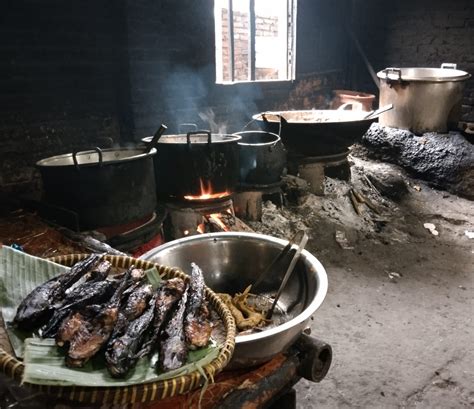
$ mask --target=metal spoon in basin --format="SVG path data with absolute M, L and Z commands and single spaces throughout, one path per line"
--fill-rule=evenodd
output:
M 272 317 L 275 308 L 283 290 L 288 280 L 292 273 L 301 253 L 305 246 L 308 240 L 308 237 L 305 231 L 300 230 L 290 239 L 288 243 L 266 269 L 260 274 L 255 282 L 252 286 L 253 291 L 260 284 L 267 273 L 273 270 L 276 266 L 291 250 L 294 244 L 298 245 L 296 249 L 281 282 L 280 286 L 274 299 L 272 305 L 265 315 L 266 320 Z

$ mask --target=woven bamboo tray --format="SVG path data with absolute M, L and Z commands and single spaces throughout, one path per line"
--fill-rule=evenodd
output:
M 202 368 L 205 376 L 198 371 L 166 380 L 119 387 L 86 387 L 37 385 L 24 383 L 25 386 L 53 396 L 83 403 L 115 403 L 119 404 L 134 403 L 143 403 L 162 399 L 186 393 L 202 386 L 206 379 L 210 380 L 226 366 L 230 360 L 234 350 L 236 329 L 233 317 L 227 307 L 213 291 L 206 287 L 205 294 L 211 306 L 217 313 L 223 322 L 226 333 L 225 342 L 216 358 Z M 104 256 L 115 267 L 127 268 L 133 265 L 138 268 L 148 269 L 156 267 L 161 276 L 166 279 L 178 277 L 188 281 L 190 277 L 179 269 L 158 265 L 149 261 L 123 256 L 108 256 Z M 7 352 L 8 346 L 0 344 L 0 367 L 3 373 L 21 383 L 24 368 L 24 364 L 13 355 Z M 63 265 L 70 266 L 87 257 L 89 254 L 76 254 L 50 258 L 49 260 Z

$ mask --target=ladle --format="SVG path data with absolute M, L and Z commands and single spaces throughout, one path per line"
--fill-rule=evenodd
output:
M 372 111 L 367 115 L 363 118 L 364 120 L 373 118 L 381 114 L 382 113 L 387 111 L 393 109 L 393 104 L 388 104 L 376 110 Z
M 153 148 L 157 146 L 158 142 L 162 135 L 167 129 L 167 126 L 163 124 L 161 124 L 159 128 L 155 133 L 153 137 L 147 146 L 146 154 L 147 153 L 149 153 L 152 149 Z

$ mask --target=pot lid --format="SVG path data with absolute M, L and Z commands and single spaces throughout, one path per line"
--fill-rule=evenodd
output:
M 452 68 L 434 68 L 418 67 L 396 68 L 390 67 L 378 72 L 377 75 L 380 79 L 386 79 L 394 81 L 400 80 L 407 81 L 422 81 L 437 82 L 460 81 L 468 80 L 472 75 L 464 71 Z
M 149 153 L 146 152 L 146 148 L 134 147 L 136 148 L 115 148 L 101 149 L 97 148 L 94 150 L 82 151 L 75 153 L 69 153 L 55 156 L 40 160 L 36 164 L 36 166 L 43 167 L 52 167 L 75 166 L 74 155 L 77 161 L 77 165 L 81 166 L 108 165 L 116 163 L 120 163 L 137 160 L 148 156 L 152 156 L 156 154 L 156 149 L 152 149 Z

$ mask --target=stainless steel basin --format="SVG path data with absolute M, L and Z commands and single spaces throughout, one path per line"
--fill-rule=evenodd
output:
M 234 293 L 243 291 L 246 286 L 254 282 L 258 274 L 266 268 L 287 243 L 287 241 L 260 234 L 227 232 L 229 233 L 214 233 L 192 236 L 167 243 L 144 254 L 142 258 L 161 264 L 180 268 L 190 275 L 190 262 L 196 262 L 204 272 L 206 284 L 216 292 Z M 298 337 L 306 326 L 309 319 L 322 303 L 326 295 L 328 286 L 326 271 L 316 257 L 304 250 L 289 281 L 278 302 L 278 307 L 286 313 L 285 318 L 280 324 L 256 333 L 237 336 L 235 350 L 229 367 L 253 366 L 267 361 L 290 346 Z M 282 265 L 262 283 L 258 293 L 274 294 L 277 290 L 284 274 L 284 266 Z

